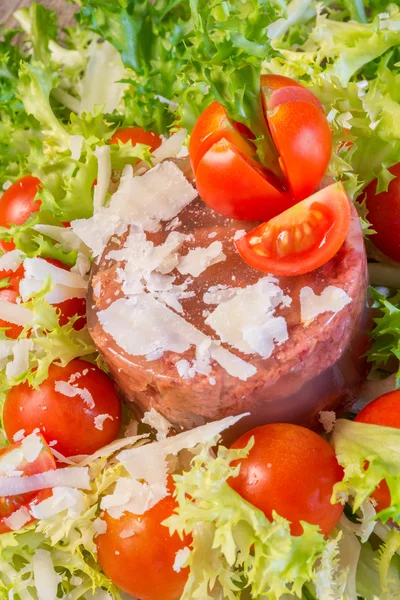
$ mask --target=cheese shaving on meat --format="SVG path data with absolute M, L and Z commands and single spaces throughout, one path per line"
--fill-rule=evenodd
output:
M 275 309 L 280 305 L 288 307 L 291 303 L 291 298 L 285 296 L 282 290 L 277 284 L 277 280 L 266 276 L 253 285 L 238 290 L 233 298 L 219 305 L 207 318 L 205 322 L 216 331 L 222 341 L 247 354 L 258 354 L 264 358 L 270 357 L 276 344 L 281 344 L 288 339 L 286 322 L 283 317 L 275 315 Z
M 130 299 L 119 298 L 106 309 L 98 312 L 98 318 L 105 332 L 112 336 L 118 345 L 128 353 L 134 356 L 144 356 L 167 351 L 182 353 L 188 350 L 192 346 L 198 346 L 206 340 L 210 340 L 210 355 L 231 374 L 244 380 L 253 375 L 257 371 L 254 367 L 228 351 L 220 347 L 198 329 L 148 294 L 139 294 Z
M 158 441 L 166 439 L 169 431 L 172 427 L 171 423 L 164 417 L 153 408 L 149 411 L 145 413 L 142 419 L 142 423 L 146 424 L 156 430 L 156 436 Z
M 205 292 L 203 296 L 203 300 L 205 304 L 213 304 L 218 305 L 224 302 L 231 300 L 237 293 L 242 288 L 232 288 L 226 285 L 221 284 L 212 286 Z
M 188 254 L 182 256 L 177 267 L 179 272 L 182 274 L 189 274 L 196 278 L 209 267 L 222 261 L 226 260 L 226 256 L 222 250 L 222 244 L 220 241 L 216 241 L 206 248 L 199 247 L 194 249 L 189 250 Z
M 319 296 L 315 294 L 311 287 L 303 287 L 300 291 L 300 298 L 301 318 L 302 322 L 306 324 L 316 318 L 317 316 L 326 312 L 331 312 L 335 314 L 344 308 L 348 304 L 351 302 L 351 297 L 341 288 L 334 286 L 327 286 Z

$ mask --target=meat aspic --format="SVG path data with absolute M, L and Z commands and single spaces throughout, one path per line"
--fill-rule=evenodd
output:
M 245 424 L 246 429 L 263 423 L 284 421 L 314 426 L 320 411 L 343 408 L 353 401 L 365 376 L 365 362 L 360 359 L 366 348 L 366 329 L 369 317 L 366 298 L 367 272 L 362 232 L 354 209 L 347 239 L 337 255 L 316 271 L 301 276 L 277 278 L 255 270 L 244 263 L 235 249 L 234 240 L 254 227 L 254 223 L 231 221 L 210 210 L 192 191 L 173 213 L 163 210 L 161 218 L 144 223 L 136 207 L 124 232 L 111 237 L 93 269 L 88 316 L 90 332 L 123 396 L 139 413 L 154 408 L 178 427 L 189 428 L 230 415 L 250 412 Z M 148 189 L 154 176 L 154 169 L 142 176 Z M 177 169 L 173 162 L 159 164 L 163 169 Z M 136 194 L 133 204 L 143 200 Z

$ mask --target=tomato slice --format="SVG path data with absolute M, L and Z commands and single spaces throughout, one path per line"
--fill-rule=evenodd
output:
M 162 143 L 161 137 L 157 134 L 151 131 L 146 131 L 140 127 L 128 127 L 117 130 L 114 134 L 110 140 L 110 144 L 118 144 L 118 140 L 125 144 L 131 140 L 132 146 L 133 146 L 139 143 L 144 144 L 150 146 L 150 150 L 153 151 L 157 149 Z
M 260 225 L 235 242 L 240 255 L 250 266 L 264 272 L 283 276 L 303 274 L 311 271 L 321 266 L 330 260 L 342 246 L 348 231 L 351 217 L 350 204 L 342 184 L 336 183 L 323 189 L 267 222 Z
M 7 519 L 16 511 L 23 507 L 27 507 L 34 501 L 39 502 L 45 499 L 50 494 L 49 490 L 42 490 L 39 492 L 35 492 L 14 496 L 0 497 L 0 534 L 11 530 L 7 523 Z M 24 477 L 56 469 L 56 462 L 42 435 L 38 435 L 42 445 L 42 448 L 37 458 L 33 462 L 28 462 L 23 458 L 20 463 L 15 469 L 22 472 Z M 18 442 L 0 450 L 0 465 L 10 453 L 21 448 L 23 442 Z M 27 524 L 33 521 L 35 517 L 32 517 Z

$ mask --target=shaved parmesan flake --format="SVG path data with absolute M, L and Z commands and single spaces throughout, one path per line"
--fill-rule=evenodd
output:
M 14 442 L 18 442 L 20 441 L 24 438 L 25 434 L 25 429 L 20 429 L 20 430 L 16 432 L 13 436 L 13 440 Z
M 76 288 L 86 290 L 87 286 L 87 282 L 80 275 L 56 266 L 40 258 L 26 258 L 24 262 L 25 278 L 44 282 L 47 276 L 50 276 L 54 284 L 60 284 L 67 287 Z
M 198 329 L 177 314 L 170 310 L 148 294 L 139 294 L 130 299 L 119 298 L 105 310 L 99 312 L 97 316 L 105 332 L 112 336 L 118 345 L 133 356 L 144 356 L 158 352 L 169 351 L 182 354 L 192 346 L 198 346 L 205 340 L 211 340 L 210 356 L 231 374 L 245 380 L 256 372 L 256 368 L 226 350 L 220 347 Z
M 45 235 L 58 242 L 66 252 L 75 250 L 80 253 L 84 254 L 85 256 L 89 256 L 90 252 L 89 248 L 85 245 L 74 231 L 70 228 L 44 224 L 38 224 L 33 226 L 33 229 L 44 235 Z
M 158 441 L 166 439 L 168 433 L 172 426 L 170 422 L 153 408 L 149 411 L 145 413 L 142 419 L 142 423 L 146 424 L 155 429 L 157 433 L 156 436 Z
M 31 514 L 37 519 L 41 519 L 50 518 L 65 511 L 68 517 L 77 518 L 82 514 L 86 507 L 85 496 L 80 490 L 64 487 L 55 487 L 52 491 L 52 495 L 41 502 L 37 504 L 33 503 L 30 506 Z
M 58 486 L 90 490 L 90 481 L 88 469 L 84 467 L 68 467 L 49 471 L 29 476 L 20 477 L 12 476 L 14 477 L 0 476 L 0 495 L 5 496 L 9 496 L 22 494 L 41 490 Z
M 7 271 L 11 270 L 11 271 L 15 272 L 22 263 L 23 262 L 24 254 L 19 250 L 16 249 L 11 251 L 7 252 L 0 257 L 0 271 Z
M 36 550 L 32 560 L 33 573 L 34 581 L 38 596 L 38 600 L 54 600 L 57 598 L 58 586 L 62 578 L 56 573 L 52 560 L 50 552 L 40 549 Z
M 154 166 L 167 159 L 177 157 L 182 150 L 187 134 L 187 129 L 181 129 L 169 138 L 164 139 L 161 145 L 152 152 L 152 162 Z M 149 169 L 148 164 L 142 161 L 135 166 L 135 171 L 139 171 L 141 169 Z
M 101 255 L 108 240 L 113 234 L 122 235 L 128 229 L 129 223 L 128 219 L 123 219 L 117 214 L 112 214 L 109 208 L 99 208 L 90 219 L 78 219 L 71 222 L 71 227 L 73 231 L 92 252 L 94 258 Z
M 0 299 L 0 319 L 17 325 L 24 326 L 30 325 L 33 321 L 34 315 L 31 311 L 17 304 L 12 303 L 5 300 Z
M 226 257 L 222 250 L 222 244 L 220 241 L 216 241 L 206 248 L 199 247 L 191 250 L 186 255 L 181 257 L 177 269 L 182 274 L 189 274 L 195 277 L 199 276 L 204 271 L 209 267 L 222 261 L 226 260 Z
M 220 304 L 227 301 L 231 300 L 237 293 L 242 288 L 232 288 L 225 285 L 220 284 L 215 286 L 211 286 L 208 291 L 204 293 L 203 298 L 204 303 L 209 304 Z
M 113 518 L 118 519 L 126 512 L 130 512 L 137 515 L 143 514 L 155 505 L 168 494 L 165 484 L 152 484 L 142 483 L 132 478 L 121 478 L 117 481 L 114 493 L 103 497 L 100 505 L 102 509 L 107 511 Z
M 33 462 L 36 460 L 43 449 L 43 443 L 40 437 L 34 432 L 24 438 L 21 445 L 21 449 L 25 460 L 28 462 Z
M 173 566 L 173 570 L 178 573 L 179 573 L 184 566 L 188 559 L 190 555 L 190 549 L 189 547 L 185 547 L 179 550 L 178 550 L 175 556 L 175 558 Z
M 0 475 L 11 476 L 17 477 L 22 475 L 22 471 L 18 471 L 16 470 L 24 459 L 23 453 L 21 448 L 16 448 L 0 455 Z
M 107 522 L 99 517 L 94 520 L 92 524 L 94 529 L 96 533 L 96 535 L 100 535 L 106 533 L 107 529 Z
M 6 369 L 6 375 L 11 378 L 16 378 L 27 371 L 28 371 L 29 367 L 29 352 L 33 350 L 34 346 L 32 340 L 23 338 L 16 341 L 12 348 L 13 360 L 7 364 Z
M 264 277 L 255 284 L 238 290 L 233 298 L 219 305 L 207 318 L 205 322 L 216 331 L 222 342 L 227 343 L 248 355 L 256 353 L 265 358 L 270 357 L 276 344 L 281 344 L 288 339 L 286 322 L 284 318 L 275 316 L 275 309 L 280 305 L 287 306 L 291 304 L 291 299 L 285 295 L 274 279 Z
M 170 160 L 157 165 L 142 176 L 133 176 L 132 167 L 124 169 L 124 174 L 117 192 L 112 196 L 109 206 L 109 210 L 112 214 L 116 214 L 129 219 L 129 221 L 142 226 L 145 230 L 153 231 L 157 228 L 160 221 L 168 221 L 175 217 L 179 212 L 197 196 L 197 192 L 187 180 L 180 169 Z
M 99 414 L 101 415 L 97 415 L 94 419 L 94 422 L 95 428 L 101 431 L 103 430 L 104 423 L 106 419 L 114 420 L 112 416 L 108 414 Z
M 333 411 L 321 411 L 319 414 L 319 421 L 323 426 L 326 433 L 330 433 L 333 431 L 336 420 L 336 413 Z
M 68 382 L 64 381 L 55 381 L 54 386 L 55 391 L 69 397 L 74 397 L 78 396 L 82 399 L 89 409 L 93 409 L 95 407 L 95 403 L 93 398 L 90 392 L 85 388 L 80 388 L 76 386 L 72 385 Z
M 236 230 L 234 235 L 233 237 L 234 241 L 236 241 L 242 238 L 247 233 L 246 230 L 242 229 L 240 230 Z
M 300 291 L 300 297 L 301 319 L 303 323 L 307 323 L 313 320 L 320 314 L 327 312 L 332 312 L 335 314 L 344 308 L 348 304 L 351 302 L 351 297 L 341 288 L 333 286 L 327 286 L 318 297 L 310 287 L 303 287 Z
M 31 515 L 29 511 L 26 507 L 22 506 L 22 507 L 13 512 L 10 516 L 3 519 L 4 523 L 10 530 L 16 531 L 20 529 L 25 525 L 31 521 L 32 519 Z
M 96 147 L 94 153 L 98 161 L 98 169 L 97 182 L 94 188 L 94 198 L 93 202 L 95 211 L 106 204 L 106 199 L 111 177 L 112 168 L 111 163 L 110 148 L 109 144 L 104 146 Z

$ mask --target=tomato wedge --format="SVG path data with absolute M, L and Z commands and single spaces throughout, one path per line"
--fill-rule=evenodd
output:
M 335 183 L 323 189 L 267 222 L 263 223 L 235 242 L 239 253 L 245 262 L 254 268 L 272 274 L 286 276 L 303 274 L 311 271 L 321 266 L 327 262 L 338 252 L 346 237 L 349 227 L 351 215 L 349 201 L 341 183 Z
M 190 140 L 189 153 L 200 197 L 212 209 L 229 218 L 244 220 L 269 220 L 313 193 L 322 180 L 328 166 L 332 149 L 331 131 L 320 102 L 312 92 L 290 78 L 277 75 L 262 75 L 260 80 L 262 104 L 266 128 L 270 132 L 271 141 L 265 145 L 275 147 L 277 161 L 284 175 L 282 183 L 272 172 L 274 161 L 269 153 L 263 164 L 258 159 L 253 134 L 245 125 L 231 121 L 222 105 L 215 101 L 206 108 L 196 122 Z
M 49 490 L 41 490 L 43 491 L 4 497 L 0 496 L 0 534 L 7 532 L 12 530 L 9 525 L 8 519 L 13 513 L 22 508 L 27 507 L 34 501 L 39 502 L 49 496 Z M 33 475 L 56 469 L 56 462 L 42 435 L 37 435 L 42 445 L 42 449 L 36 459 L 30 462 L 23 458 L 19 464 L 14 468 L 22 472 L 22 476 Z M 0 472 L 2 464 L 7 461 L 7 457 L 15 450 L 21 449 L 22 442 L 18 442 L 0 450 Z M 25 524 L 32 522 L 35 517 L 31 517 Z

